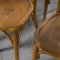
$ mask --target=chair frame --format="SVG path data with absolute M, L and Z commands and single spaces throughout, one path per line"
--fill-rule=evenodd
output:
M 20 38 L 19 34 L 21 34 L 22 28 L 25 26 L 23 25 L 18 27 L 14 28 L 16 27 L 12 28 L 6 28 L 8 29 L 4 28 L 0 28 L 1 32 L 3 32 L 6 36 L 14 48 L 15 56 L 15 60 L 19 60 L 19 36 Z M 34 9 L 31 14 L 32 16 L 32 20 L 34 24 L 36 29 L 37 29 L 38 25 L 37 20 L 36 7 L 36 2 L 38 1 L 35 0 L 33 1 L 32 1 L 34 5 Z M 12 36 L 11 36 L 6 32 L 8 31 L 12 33 Z M 28 20 L 27 19 L 27 21 L 28 21 Z
M 40 54 L 48 54 L 53 56 L 57 58 L 57 60 L 60 60 L 60 54 L 55 53 L 57 52 L 51 51 L 50 50 L 45 48 L 46 47 L 41 46 L 38 40 L 39 40 L 39 37 L 37 36 L 39 32 L 40 29 L 49 21 L 49 19 L 51 19 L 57 15 L 60 14 L 60 0 L 58 0 L 58 5 L 57 6 L 56 13 L 53 17 L 52 15 L 48 20 L 48 21 L 46 21 L 47 11 L 49 3 L 50 5 L 50 0 L 43 0 L 45 1 L 44 4 L 44 14 L 42 24 L 39 28 L 38 26 L 38 30 L 37 28 L 35 35 L 34 47 L 33 56 L 33 60 L 37 60 L 39 56 L 40 59 Z M 39 51 L 40 47 L 42 50 Z

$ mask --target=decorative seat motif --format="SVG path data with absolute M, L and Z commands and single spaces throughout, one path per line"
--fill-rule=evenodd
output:
M 34 60 L 37 60 L 37 58 L 41 53 L 44 54 L 45 52 L 53 56 L 58 58 L 60 60 L 60 0 L 58 0 L 58 3 L 56 13 L 52 16 L 50 18 L 46 19 L 48 7 L 49 3 L 50 5 L 50 0 L 44 0 L 44 12 L 43 21 L 39 27 L 36 32 L 35 40 L 34 49 L 34 55 L 33 53 Z M 41 47 L 42 51 L 40 49 Z M 40 50 L 40 51 L 39 52 L 39 50 Z
M 15 60 L 19 60 L 19 45 L 20 35 L 23 27 L 29 19 L 28 19 L 31 15 L 33 23 L 35 26 L 36 29 L 38 26 L 36 12 L 36 0 L 32 1 L 34 0 L 0 0 L 0 31 L 2 31 L 7 37 L 8 39 L 9 37 L 9 40 L 12 45 L 14 49 L 14 54 L 15 52 L 14 56 L 15 54 Z M 13 35 L 11 35 L 7 32 L 9 32 Z M 1 49 L 0 49 L 1 52 L 3 50 Z
M 40 45 L 41 45 L 47 49 L 49 49 L 59 54 L 60 54 L 60 15 L 57 15 L 53 17 L 47 22 L 46 22 L 44 26 L 42 26 L 41 31 L 39 28 L 39 33 L 38 34 Z
M 8 2 L 4 2 L 0 3 L 0 27 L 15 27 L 23 24 L 24 20 L 25 17 L 27 21 L 27 19 L 28 17 L 25 16 L 29 16 L 33 10 L 33 6 L 34 8 L 33 4 L 32 4 L 28 1 L 21 0 L 18 2 L 12 2 L 14 3 Z M 26 21 L 25 21 L 25 22 L 26 22 Z

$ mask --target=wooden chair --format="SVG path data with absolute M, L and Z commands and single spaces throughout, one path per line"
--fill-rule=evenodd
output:
M 58 0 L 57 10 L 56 10 L 56 13 L 52 16 L 50 18 L 46 19 L 46 15 L 47 15 L 47 9 L 50 2 L 50 0 L 45 0 L 45 2 L 44 2 L 45 4 L 44 4 L 44 17 L 43 17 L 43 21 L 40 26 L 38 27 L 38 29 L 37 28 L 36 35 L 35 35 L 35 42 L 34 42 L 34 54 L 33 54 L 33 60 L 37 60 L 38 59 L 39 54 L 49 54 L 57 58 L 57 60 L 60 60 L 60 0 Z M 40 48 L 42 48 L 40 49 Z M 39 51 L 40 50 L 40 51 Z
M 32 1 L 34 0 L 0 0 L 0 31 L 2 31 L 9 39 L 9 40 L 14 48 L 15 54 L 15 60 L 19 60 L 19 34 L 21 31 L 26 22 L 27 22 L 29 17 L 32 16 L 32 20 L 35 26 L 36 29 L 38 26 L 37 22 L 36 9 L 36 0 Z M 12 36 L 7 33 L 10 32 L 12 33 Z

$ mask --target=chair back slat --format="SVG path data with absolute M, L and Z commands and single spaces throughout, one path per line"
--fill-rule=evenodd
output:
M 44 12 L 43 21 L 47 20 L 46 19 L 48 7 L 49 3 L 50 5 L 50 0 L 44 0 Z
M 44 10 L 43 21 L 47 20 L 46 19 L 48 7 L 49 3 L 50 5 L 50 0 L 44 0 Z M 56 13 L 60 13 L 60 0 L 58 0 L 57 8 Z

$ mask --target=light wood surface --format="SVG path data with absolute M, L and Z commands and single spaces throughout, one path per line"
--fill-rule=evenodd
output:
M 42 24 L 39 27 L 36 32 L 35 41 L 36 41 L 36 46 L 40 47 L 38 49 L 41 48 L 44 51 L 51 55 L 58 58 L 59 59 L 60 58 L 60 0 L 58 0 L 57 9 L 56 9 L 56 13 L 47 19 L 46 19 L 46 16 L 47 16 L 47 9 L 48 9 L 48 5 L 50 3 L 50 1 L 48 2 L 47 0 L 45 0 L 45 3 L 44 3 L 44 17 L 43 17 L 43 21 Z M 33 52 L 37 54 L 35 56 L 39 53 L 37 51 Z M 34 59 L 34 60 L 37 60 L 37 59 Z M 35 48 L 36 49 L 36 48 Z M 37 53 L 36 52 L 37 52 Z M 44 53 L 43 54 L 44 54 Z
M 32 16 L 33 21 L 32 19 L 34 26 L 35 24 L 35 28 L 39 27 L 38 26 L 37 20 L 36 7 L 36 0 L 32 1 L 34 0 L 0 0 L 0 29 L 7 37 L 8 39 L 9 37 L 9 40 L 14 48 L 15 58 L 15 60 L 19 60 L 19 39 L 20 41 L 19 36 L 20 38 L 19 34 L 21 31 L 23 27 L 26 23 L 27 22 L 29 17 Z M 10 32 L 13 34 L 11 35 L 10 35 L 6 32 Z
M 21 25 L 25 22 L 26 22 L 27 19 L 33 10 L 33 6 L 34 7 L 32 3 L 26 0 L 27 1 L 21 0 L 18 2 L 4 2 L 0 3 L 0 27 L 11 27 L 9 28 L 14 27 Z
M 60 44 L 59 46 L 60 42 L 59 40 L 60 38 L 60 34 L 59 36 L 60 30 L 59 32 L 60 27 L 59 23 L 60 24 L 59 20 L 60 22 L 60 15 L 58 15 L 60 14 L 56 15 L 43 25 L 42 26 L 39 30 L 38 35 L 39 40 L 40 44 L 40 47 L 42 44 L 43 48 L 44 46 L 46 50 L 47 49 L 51 51 L 53 51 L 52 54 L 53 52 L 57 55 L 60 55 L 60 46 L 59 48 Z

